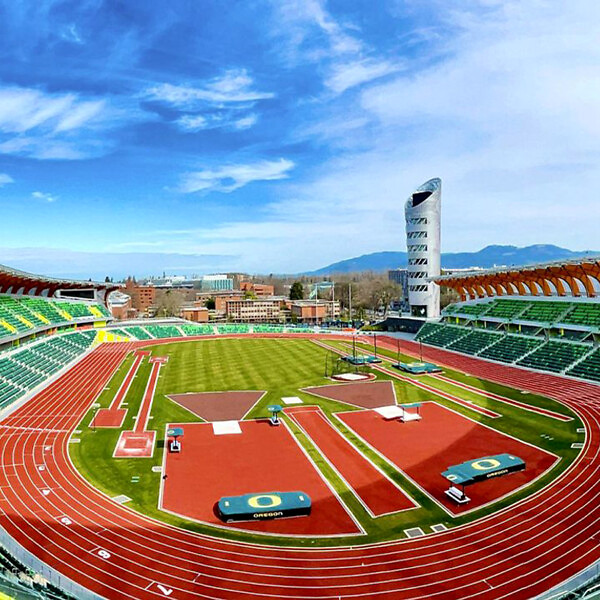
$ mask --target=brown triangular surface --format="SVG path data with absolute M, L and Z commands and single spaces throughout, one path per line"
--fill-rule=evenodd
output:
M 381 382 L 340 384 L 306 388 L 303 391 L 319 396 L 365 408 L 375 408 L 383 406 L 396 404 L 396 402 L 393 385 L 391 381 L 379 381 Z
M 236 391 L 234 392 L 215 392 L 195 393 L 168 395 L 167 397 L 196 415 L 207 421 L 216 421 L 241 420 L 246 414 L 263 395 L 266 392 L 260 391 Z

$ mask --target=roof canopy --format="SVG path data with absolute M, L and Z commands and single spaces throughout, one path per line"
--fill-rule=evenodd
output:
M 525 469 L 525 463 L 521 458 L 507 454 L 501 454 L 499 455 L 489 456 L 467 461 L 450 467 L 441 475 L 453 484 L 457 484 L 465 486 L 470 485 L 488 479 L 523 470 Z
M 105 283 L 54 278 L 41 275 L 37 275 L 17 270 L 0 264 L 0 292 L 5 293 L 21 293 L 29 295 L 46 295 L 50 297 L 54 295 L 57 290 L 92 290 L 104 292 L 106 295 L 112 291 L 118 289 L 122 285 L 111 283 Z
M 533 296 L 582 296 L 595 297 L 600 294 L 600 257 L 596 256 L 570 260 L 557 261 L 517 267 L 513 266 L 459 273 L 431 278 L 438 284 L 455 289 L 463 300 L 478 298 L 510 295 Z

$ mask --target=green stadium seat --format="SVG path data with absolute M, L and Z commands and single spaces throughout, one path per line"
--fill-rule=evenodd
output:
M 529 336 L 512 335 L 510 334 L 504 337 L 495 344 L 479 353 L 480 357 L 507 363 L 513 363 L 545 342 L 544 338 L 536 338 Z
M 513 299 L 496 299 L 492 304 L 489 310 L 485 311 L 485 318 L 492 317 L 511 321 L 516 319 L 526 309 L 530 306 L 530 302 Z
M 592 350 L 590 346 L 571 342 L 551 340 L 546 343 L 532 353 L 520 360 L 517 364 L 528 367 L 560 373 L 564 371 Z
M 504 334 L 501 333 L 488 331 L 481 329 L 471 329 L 467 335 L 458 339 L 447 346 L 448 349 L 473 355 L 479 354 L 484 349 L 500 340 Z
M 465 336 L 468 335 L 471 330 L 466 328 L 456 326 L 427 323 L 418 332 L 417 339 L 431 345 L 442 347 L 447 347 L 452 343 Z
M 567 371 L 567 374 L 577 377 L 588 379 L 595 381 L 600 381 L 600 348 L 597 348 L 588 356 Z
M 141 327 L 137 326 L 131 326 L 122 329 L 130 335 L 134 337 L 139 340 L 148 340 L 153 338 L 146 330 Z

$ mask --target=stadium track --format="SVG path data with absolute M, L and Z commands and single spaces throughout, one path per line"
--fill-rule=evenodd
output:
M 87 483 L 76 471 L 67 456 L 70 435 L 127 354 L 133 348 L 178 341 L 169 339 L 129 343 L 103 344 L 0 423 L 0 524 L 23 546 L 69 578 L 108 598 L 166 598 L 157 583 L 172 591 L 169 598 L 245 599 L 374 598 L 390 599 L 461 598 L 531 598 L 582 570 L 600 557 L 600 453 L 600 387 L 552 375 L 535 373 L 427 347 L 423 357 L 480 377 L 555 398 L 573 408 L 583 420 L 587 433 L 584 448 L 574 463 L 559 479 L 529 498 L 477 522 L 439 534 L 360 547 L 302 550 L 231 542 L 182 530 L 140 515 L 116 503 Z M 417 354 L 418 344 L 403 343 L 403 350 Z M 111 554 L 107 560 L 96 554 L 100 548 Z M 395 351 L 395 342 L 380 340 Z M 59 520 L 66 516 L 71 522 L 65 525 Z M 40 489 L 48 488 L 52 491 L 45 496 Z

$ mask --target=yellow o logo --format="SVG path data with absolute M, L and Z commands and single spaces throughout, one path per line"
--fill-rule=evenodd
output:
M 270 494 L 265 494 L 263 495 L 259 495 L 253 496 L 248 499 L 248 504 L 253 508 L 259 509 L 266 508 L 273 508 L 280 505 L 282 502 L 281 496 Z
M 471 463 L 471 468 L 478 470 L 490 470 L 500 466 L 500 462 L 495 459 L 483 459 L 481 460 L 475 461 Z

